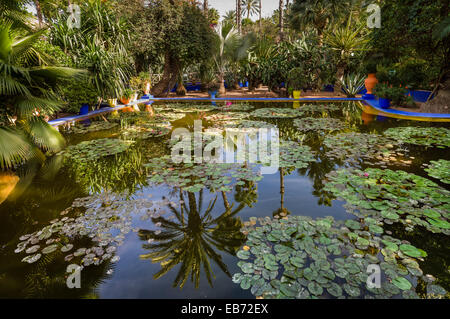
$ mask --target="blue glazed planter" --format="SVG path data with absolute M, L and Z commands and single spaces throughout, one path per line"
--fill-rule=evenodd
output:
M 334 92 L 334 85 L 325 85 L 324 87 L 324 91 L 327 92 Z
M 209 91 L 209 96 L 210 94 L 211 99 L 215 99 L 217 94 L 217 91 Z
M 415 101 L 420 102 L 426 102 L 432 93 L 431 91 L 417 90 L 408 90 L 408 93 L 406 94 L 410 94 L 413 97 Z
M 89 112 L 89 104 L 84 103 L 80 109 L 80 111 L 79 115 L 87 115 Z
M 371 94 L 364 94 L 362 98 L 366 100 L 373 100 L 375 99 L 375 95 Z
M 385 109 L 391 108 L 390 107 L 390 102 L 392 102 L 388 99 L 383 98 L 379 98 L 379 104 L 380 108 Z

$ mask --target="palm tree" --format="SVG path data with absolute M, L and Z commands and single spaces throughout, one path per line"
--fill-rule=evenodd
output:
M 236 0 L 236 20 L 237 30 L 240 35 L 242 31 L 242 3 L 241 1 L 243 0 Z
M 2 0 L 0 3 L 0 19 L 3 21 L 11 21 L 13 28 L 21 28 L 29 31 L 31 29 L 29 25 L 25 22 L 28 15 L 25 9 L 25 5 L 29 0 Z
M 208 0 L 204 0 L 203 5 L 203 10 L 206 16 L 207 14 L 208 16 L 209 7 Z
M 39 28 L 42 28 L 43 24 L 43 17 L 42 12 L 41 5 L 39 0 L 33 0 L 35 5 L 36 10 L 39 23 Z
M 232 24 L 222 22 L 217 26 L 216 31 L 219 39 L 215 56 L 214 54 L 214 59 L 218 73 L 220 85 L 219 93 L 225 94 L 224 78 L 227 66 L 231 63 L 237 62 L 243 59 L 247 56 L 247 50 L 250 44 L 247 37 L 240 37 L 238 33 Z
M 280 40 L 282 41 L 284 38 L 284 0 L 279 0 L 279 30 Z
M 214 276 L 211 266 L 210 258 L 218 265 L 224 273 L 232 277 L 220 254 L 215 249 L 234 255 L 243 243 L 246 237 L 240 232 L 242 225 L 241 219 L 233 217 L 246 206 L 242 203 L 234 211 L 224 196 L 225 212 L 215 219 L 211 213 L 215 206 L 217 199 L 217 194 L 214 200 L 210 201 L 204 213 L 202 213 L 203 199 L 203 191 L 200 191 L 198 201 L 194 193 L 187 192 L 188 202 L 184 198 L 184 193 L 180 189 L 179 196 L 180 204 L 178 209 L 169 204 L 168 207 L 175 217 L 174 221 L 161 217 L 151 219 L 155 224 L 159 224 L 162 231 L 139 230 L 139 236 L 142 240 L 149 241 L 142 247 L 152 252 L 140 257 L 144 259 L 151 259 L 153 263 L 160 262 L 162 269 L 154 275 L 155 279 L 161 278 L 177 265 L 182 264 L 172 286 L 183 288 L 190 276 L 197 289 L 199 287 L 202 268 L 210 285 L 213 285 L 212 280 Z
M 231 11 L 227 11 L 223 17 L 223 20 L 225 23 L 234 24 L 235 26 L 236 22 L 236 11 L 234 10 L 229 10 Z
M 320 45 L 322 45 L 323 32 L 332 21 L 339 17 L 338 13 L 343 11 L 348 6 L 349 2 L 348 0 L 295 0 L 292 6 L 290 16 L 289 18 L 291 27 L 299 31 L 306 28 L 306 26 L 311 25 L 315 28 L 320 39 Z
M 262 0 L 259 0 L 259 25 L 260 31 L 262 28 Z
M 42 151 L 58 152 L 64 144 L 64 140 L 57 130 L 50 126 L 45 120 L 45 116 L 50 116 L 60 108 L 53 92 L 57 79 L 68 78 L 81 74 L 79 70 L 51 66 L 48 57 L 34 48 L 33 44 L 40 40 L 43 31 L 32 33 L 24 37 L 18 36 L 12 26 L 12 22 L 0 21 L 0 94 L 2 98 L 0 105 L 1 112 L 0 117 L 0 169 L 10 169 L 33 157 L 45 158 Z
M 249 19 L 251 15 L 257 14 L 259 11 L 258 0 L 242 0 L 243 10 L 243 14 L 246 15 L 247 15 L 247 19 Z
M 334 92 L 341 93 L 341 81 L 352 56 L 362 51 L 367 50 L 367 47 L 369 40 L 363 32 L 365 25 L 363 22 L 357 23 L 353 23 L 350 15 L 346 26 L 344 27 L 335 28 L 332 32 L 326 33 L 325 42 L 331 49 L 337 53 L 337 75 L 336 73 L 337 84 Z

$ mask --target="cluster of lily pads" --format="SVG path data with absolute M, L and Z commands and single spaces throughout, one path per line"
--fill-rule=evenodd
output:
M 100 139 L 82 142 L 76 145 L 71 145 L 64 151 L 64 155 L 72 160 L 85 162 L 95 160 L 99 158 L 113 155 L 121 153 L 127 150 L 133 143 L 132 141 L 127 141 L 119 139 L 114 139 L 106 138 L 104 139 Z
M 254 111 L 250 113 L 250 116 L 257 118 L 279 118 L 277 119 L 294 118 L 301 117 L 304 113 L 300 107 L 300 109 L 280 108 L 262 108 Z
M 134 125 L 126 127 L 122 130 L 122 135 L 127 138 L 134 139 L 146 139 L 154 137 L 159 137 L 167 135 L 171 133 L 171 127 L 159 124 L 144 124 L 140 125 Z
M 423 164 L 429 167 L 424 170 L 429 173 L 429 177 L 430 176 L 440 180 L 442 182 L 448 184 L 450 184 L 450 161 L 446 160 L 439 160 L 437 161 L 432 161 L 431 160 L 430 165 Z
M 307 118 L 295 119 L 293 124 L 301 131 L 339 131 L 344 129 L 348 127 L 344 122 L 338 119 L 332 118 L 321 118 L 305 117 Z
M 231 112 L 243 112 L 253 110 L 255 107 L 251 105 L 247 104 L 234 104 L 230 105 L 226 105 L 218 108 L 220 111 Z
M 118 126 L 118 124 L 113 122 L 101 121 L 96 121 L 98 122 L 93 122 L 88 125 L 78 125 L 70 127 L 66 132 L 70 134 L 84 134 L 88 133 L 101 131 L 105 130 L 109 130 Z
M 327 175 L 327 182 L 324 190 L 332 192 L 337 197 L 346 201 L 346 207 L 349 212 L 361 218 L 369 217 L 386 224 L 391 224 L 399 222 L 405 225 L 407 230 L 411 231 L 417 226 L 421 226 L 434 233 L 442 233 L 450 236 L 450 192 L 428 179 L 402 171 L 384 170 L 369 168 L 364 171 L 348 168 L 332 172 Z
M 327 148 L 326 155 L 330 158 L 336 158 L 344 160 L 364 159 L 368 165 L 373 165 L 371 161 L 376 160 L 382 167 L 393 162 L 398 165 L 411 165 L 413 158 L 406 157 L 406 152 L 400 149 L 398 144 L 395 140 L 374 134 L 351 132 L 332 135 L 327 135 L 324 140 L 324 144 Z
M 157 217 L 164 213 L 163 207 L 167 205 L 166 201 L 153 201 L 146 198 L 132 199 L 125 199 L 119 195 L 111 193 L 104 193 L 76 199 L 71 206 L 62 212 L 60 218 L 51 221 L 49 225 L 35 232 L 21 236 L 15 252 L 28 254 L 21 261 L 28 263 L 35 263 L 44 255 L 55 253 L 63 253 L 65 261 L 79 264 L 83 266 L 98 265 L 108 260 L 114 263 L 119 260 L 119 256 L 114 256 L 117 249 L 123 242 L 126 234 L 132 231 L 137 232 L 137 228 L 132 227 L 132 216 L 139 216 L 143 219 Z M 90 247 L 77 247 L 79 239 L 90 238 Z
M 385 131 L 384 134 L 386 136 L 396 140 L 402 143 L 406 143 L 424 146 L 435 146 L 441 148 L 450 147 L 450 130 L 445 128 L 439 127 L 394 127 L 396 128 L 391 128 Z
M 257 297 L 266 299 L 277 298 L 390 298 L 396 296 L 407 298 L 419 298 L 415 290 L 414 284 L 419 278 L 429 283 L 429 291 L 438 291 L 445 295 L 446 291 L 441 287 L 431 283 L 430 276 L 424 276 L 418 261 L 427 256 L 426 252 L 403 241 L 382 234 L 383 230 L 375 220 L 369 218 L 361 221 L 349 220 L 345 222 L 335 220 L 331 217 L 316 220 L 303 216 L 287 216 L 279 219 L 261 218 L 251 218 L 242 231 L 247 235 L 247 242 L 236 256 L 242 260 L 237 263 L 242 272 L 233 275 L 233 282 L 240 285 L 242 289 L 251 289 L 251 293 Z M 373 271 L 368 266 L 380 266 L 382 274 L 381 288 L 367 285 L 375 282 L 368 278 Z
M 191 163 L 174 163 L 171 156 L 164 156 L 166 157 L 157 158 L 150 160 L 150 162 L 144 165 L 148 171 L 149 182 L 156 184 L 166 184 L 175 187 L 179 187 L 186 191 L 193 192 L 197 192 L 205 188 L 211 189 L 215 191 L 231 191 L 233 184 L 240 185 L 245 185 L 245 181 L 260 181 L 263 176 L 252 167 L 242 164 L 216 163 L 201 163 L 197 164 Z
M 313 153 L 310 147 L 294 141 L 285 141 L 281 140 L 280 143 L 280 160 L 279 167 L 284 168 L 293 168 L 300 169 L 308 167 L 308 164 L 316 161 Z
M 227 122 L 224 126 L 227 130 L 232 129 L 236 129 L 242 131 L 247 131 L 245 130 L 251 131 L 255 131 L 253 130 L 262 128 L 267 129 L 276 129 L 277 127 L 276 125 L 269 123 L 261 121 L 240 120 L 242 121 L 232 122 Z
M 178 103 L 180 104 L 176 104 L 158 105 L 152 107 L 156 110 L 155 111 L 183 113 L 203 112 L 207 112 L 212 111 L 216 109 L 216 107 L 211 105 L 193 105 L 186 103 Z
M 307 104 L 309 105 L 304 105 L 300 106 L 300 109 L 304 112 L 313 112 L 332 111 L 337 111 L 341 109 L 341 107 L 335 104 Z
M 205 117 L 206 120 L 216 123 L 217 122 L 222 122 L 235 121 L 247 118 L 249 117 L 249 113 L 235 112 L 228 112 L 224 113 L 216 113 Z

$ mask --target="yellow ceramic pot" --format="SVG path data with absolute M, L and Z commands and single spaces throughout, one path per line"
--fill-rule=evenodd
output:
M 117 105 L 117 99 L 108 99 L 108 103 L 110 107 L 116 107 Z
M 293 93 L 293 98 L 296 99 L 300 99 L 302 91 L 298 90 L 294 90 Z

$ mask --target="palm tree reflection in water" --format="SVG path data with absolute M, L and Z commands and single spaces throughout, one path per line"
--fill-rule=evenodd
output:
M 142 246 L 151 252 L 140 257 L 144 259 L 149 259 L 154 263 L 160 263 L 162 268 L 159 272 L 154 275 L 154 279 L 161 278 L 177 265 L 182 264 L 172 286 L 183 288 L 190 276 L 197 289 L 199 287 L 202 268 L 211 287 L 215 277 L 212 270 L 210 260 L 214 261 L 227 276 L 232 277 L 219 252 L 224 252 L 234 255 L 244 243 L 245 237 L 240 230 L 243 226 L 240 218 L 234 216 L 248 205 L 242 201 L 237 208 L 233 210 L 234 204 L 230 205 L 225 192 L 221 192 L 225 211 L 216 218 L 211 215 L 219 195 L 210 201 L 203 214 L 203 190 L 198 193 L 198 201 L 195 193 L 179 190 L 179 208 L 174 205 L 167 205 L 173 215 L 172 220 L 161 217 L 151 219 L 159 227 L 161 231 L 139 230 L 139 238 L 148 242 Z M 187 194 L 187 203 L 184 199 Z

